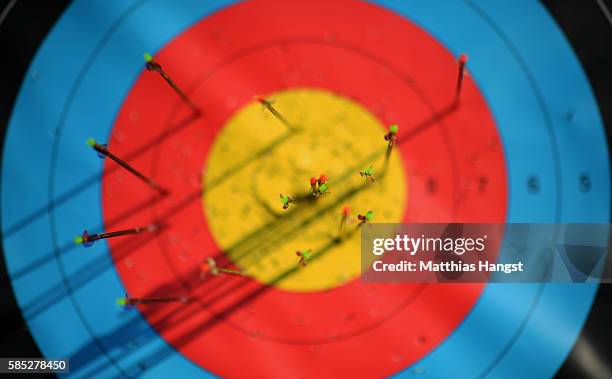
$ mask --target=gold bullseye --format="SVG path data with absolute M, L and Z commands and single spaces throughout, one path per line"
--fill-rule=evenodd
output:
M 256 101 L 249 102 L 230 118 L 216 137 L 205 165 L 203 206 L 210 230 L 217 244 L 246 274 L 259 281 L 289 291 L 309 292 L 334 288 L 360 275 L 360 238 L 358 232 L 339 243 L 332 243 L 338 234 L 343 206 L 348 205 L 351 210 L 350 220 L 355 220 L 357 214 L 372 210 L 375 216 L 373 223 L 401 223 L 407 199 L 407 188 L 403 166 L 398 153 L 393 150 L 385 170 L 385 127 L 360 104 L 324 89 L 287 89 L 268 96 L 275 100 L 274 107 L 296 128 L 292 130 L 275 118 Z M 308 195 L 310 190 L 309 178 L 327 175 L 330 193 L 316 199 Z M 318 256 L 305 266 L 299 266 L 296 251 L 309 249 Z M 295 197 L 299 200 L 284 211 L 279 198 L 280 193 Z M 374 182 L 362 177 L 358 173 L 371 164 L 375 169 Z M 344 230 L 356 229 L 357 222 L 348 222 Z

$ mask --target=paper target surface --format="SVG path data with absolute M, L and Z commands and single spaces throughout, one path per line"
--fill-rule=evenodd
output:
M 7 132 L 2 168 L 2 227 L 5 256 L 18 302 L 40 348 L 46 357 L 71 357 L 71 377 L 348 377 L 504 377 L 510 374 L 533 378 L 552 376 L 567 356 L 589 311 L 597 285 L 495 284 L 434 285 L 430 284 L 374 285 L 359 282 L 359 240 L 355 237 L 339 246 L 329 241 L 344 203 L 356 212 L 374 209 L 377 222 L 608 222 L 610 215 L 610 168 L 603 127 L 591 89 L 571 48 L 541 5 L 477 1 L 417 2 L 299 1 L 201 1 L 81 1 L 70 5 L 40 48 L 23 83 Z M 324 172 L 331 177 L 332 193 L 315 204 L 281 210 L 277 194 L 308 190 L 308 178 Z M 108 160 L 100 160 L 85 142 L 90 137 L 108 144 L 109 148 L 169 190 L 165 198 Z M 71 241 L 84 228 L 96 232 L 141 226 L 161 222 L 160 232 L 98 242 L 86 250 Z M 401 135 L 384 176 L 367 187 L 356 172 L 370 164 L 383 165 L 386 126 L 399 123 Z M 203 111 L 196 118 L 157 74 L 145 70 L 142 53 L 148 50 Z M 113 304 L 125 292 L 132 296 L 191 296 L 194 302 L 143 305 L 126 313 Z M 209 256 L 249 273 L 247 277 L 202 277 L 199 266 Z M 276 99 L 274 105 L 299 128 L 288 128 L 263 110 L 252 96 L 262 94 Z M 454 103 L 458 55 L 469 53 L 468 72 L 459 104 Z M 295 250 L 308 247 L 326 253 L 303 269 L 295 270 Z

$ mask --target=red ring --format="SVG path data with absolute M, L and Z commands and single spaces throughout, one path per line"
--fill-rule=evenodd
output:
M 108 222 L 152 194 L 141 182 L 119 171 L 106 176 L 103 185 L 104 216 L 109 230 L 145 224 L 173 209 L 181 209 L 163 221 L 169 225 L 154 242 L 144 235 L 129 241 L 109 240 L 119 274 L 131 296 L 175 296 L 188 290 L 200 299 L 200 303 L 141 306 L 141 312 L 169 343 L 203 368 L 224 376 L 295 376 L 297 367 L 301 376 L 389 375 L 423 357 L 451 333 L 471 309 L 483 285 L 362 285 L 358 280 L 329 291 L 301 294 L 283 291 L 240 278 L 218 278 L 201 282 L 198 264 L 217 249 L 204 220 L 199 191 L 199 173 L 216 134 L 228 118 L 255 95 L 295 87 L 321 87 L 357 100 L 386 124 L 399 123 L 399 147 L 406 169 L 409 194 L 404 221 L 504 221 L 507 201 L 505 163 L 494 123 L 484 100 L 468 75 L 464 82 L 461 106 L 452 110 L 457 60 L 429 35 L 410 22 L 376 6 L 347 0 L 335 2 L 304 2 L 261 1 L 234 5 L 201 21 L 173 40 L 156 57 L 177 83 L 191 83 L 185 88 L 206 113 L 195 121 L 176 127 L 190 112 L 182 104 L 176 111 L 177 97 L 154 73 L 145 72 L 138 78 L 117 119 L 109 148 L 120 156 L 135 156 L 130 162 L 171 190 L 172 195 L 149 208 L 123 216 L 119 222 Z M 257 357 L 272 358 L 287 365 L 259 362 Z M 482 174 L 488 177 L 484 191 L 477 185 Z M 151 148 L 146 148 L 162 133 L 168 134 Z M 407 140 L 401 141 L 421 126 L 424 130 Z M 439 119 L 423 128 L 423 124 L 436 114 Z M 278 29 L 286 31 L 281 37 L 275 34 Z M 354 362 L 377 362 L 363 366 Z

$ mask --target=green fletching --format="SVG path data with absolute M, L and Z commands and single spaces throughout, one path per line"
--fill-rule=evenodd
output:
M 396 134 L 398 132 L 399 128 L 397 124 L 393 124 L 395 125 L 391 125 L 389 129 L 391 133 Z
M 83 243 L 83 238 L 80 236 L 78 236 L 73 239 L 73 240 L 75 244 L 79 245 Z
M 147 52 L 143 54 L 145 62 L 147 62 L 147 63 L 152 61 L 153 59 L 153 58 L 150 53 Z
M 289 203 L 289 197 L 285 195 L 281 195 L 281 203 L 284 205 Z
M 89 138 L 87 141 L 87 143 L 89 146 L 93 147 L 97 144 L 95 140 L 93 138 Z
M 321 184 L 319 187 L 319 191 L 322 193 L 326 192 L 327 190 L 327 185 L 325 184 Z
M 371 211 L 371 210 L 367 212 L 365 216 L 366 220 L 368 221 L 372 220 L 374 216 L 373 211 Z
M 365 174 L 370 175 L 370 176 L 374 174 L 374 170 L 373 166 L 370 166 L 364 170 Z
M 128 303 L 127 302 L 125 298 L 118 298 L 116 301 L 117 305 L 124 306 Z
M 311 250 L 306 250 L 308 251 L 305 251 L 301 253 L 303 258 L 306 260 L 310 259 L 311 257 Z

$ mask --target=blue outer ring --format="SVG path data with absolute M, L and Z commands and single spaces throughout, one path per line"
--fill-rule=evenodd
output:
M 48 36 L 33 61 L 21 89 L 7 130 L 2 173 L 2 226 L 5 257 L 19 305 L 42 352 L 46 357 L 71 357 L 71 377 L 111 377 L 140 375 L 146 377 L 201 377 L 207 373 L 167 345 L 137 313 L 121 313 L 102 299 L 114 299 L 124 290 L 104 243 L 97 244 L 85 253 L 72 247 L 71 238 L 85 225 L 101 228 L 100 179 L 101 163 L 83 142 L 91 136 L 104 141 L 108 137 L 120 106 L 143 67 L 140 51 L 155 51 L 198 20 L 234 1 L 182 1 L 180 9 L 170 2 L 159 0 L 123 1 L 94 0 L 76 2 L 70 6 Z M 491 107 L 504 144 L 509 178 L 509 222 L 608 222 L 610 215 L 610 168 L 604 132 L 591 89 L 572 50 L 546 11 L 538 3 L 526 2 L 447 1 L 441 2 L 398 2 L 374 1 L 421 25 L 456 54 L 466 51 L 470 54 L 470 70 Z M 398 376 L 441 377 L 521 376 L 534 378 L 552 376 L 568 354 L 590 309 L 597 285 L 496 285 L 489 285 L 468 317 L 446 340 L 421 361 L 401 372 Z M 578 192 L 578 176 L 587 170 L 594 182 L 590 193 Z M 538 174 L 542 189 L 537 195 L 527 193 L 525 183 L 529 175 Z M 570 122 L 562 116 L 570 110 L 575 115 Z M 96 172 L 90 177 L 77 174 Z

